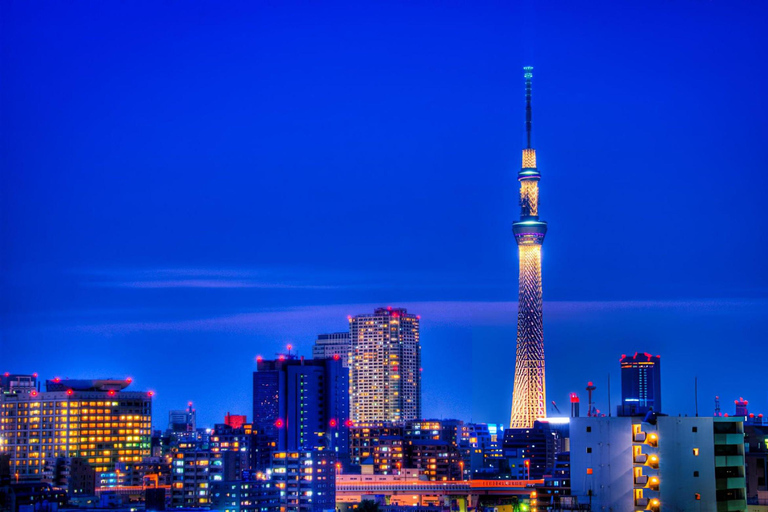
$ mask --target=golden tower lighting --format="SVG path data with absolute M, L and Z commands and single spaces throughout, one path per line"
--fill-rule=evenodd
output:
M 532 67 L 524 67 L 526 93 L 526 121 L 527 147 L 523 149 L 521 170 L 518 174 L 521 212 L 520 220 L 513 223 L 513 231 L 519 252 L 519 292 L 516 354 L 513 399 L 510 428 L 531 428 L 536 419 L 546 417 L 545 365 L 543 339 L 541 260 L 541 249 L 547 229 L 547 223 L 539 220 L 539 198 L 538 183 L 541 178 L 536 166 L 536 152 L 531 146 L 531 121 Z

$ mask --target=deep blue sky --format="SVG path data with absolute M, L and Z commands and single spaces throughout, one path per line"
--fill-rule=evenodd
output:
M 256 354 L 271 356 L 289 341 L 307 355 L 316 333 L 346 329 L 346 315 L 365 312 L 378 305 L 405 305 L 422 316 L 425 414 L 507 423 L 511 401 L 517 293 L 517 257 L 510 224 L 518 215 L 516 180 L 524 138 L 522 65 L 534 65 L 534 141 L 542 174 L 542 217 L 551 224 L 544 250 L 545 333 L 549 397 L 565 407 L 568 391 L 583 391 L 587 379 L 597 382 L 599 407 L 607 409 L 607 374 L 613 377 L 613 405 L 618 401 L 619 355 L 640 350 L 662 355 L 665 409 L 671 413 L 693 413 L 693 376 L 700 376 L 700 409 L 710 413 L 715 393 L 727 404 L 743 395 L 757 412 L 768 412 L 764 359 L 768 325 L 768 200 L 767 5 L 763 2 L 385 2 L 5 2 L 0 3 L 1 291 L 0 371 L 37 372 L 46 377 L 133 376 L 136 388 L 156 390 L 156 424 L 165 426 L 167 410 L 195 401 L 202 423 L 218 422 L 226 411 L 250 413 L 250 376 Z

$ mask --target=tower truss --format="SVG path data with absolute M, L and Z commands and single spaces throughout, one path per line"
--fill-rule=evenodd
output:
M 536 164 L 536 152 L 531 146 L 531 129 L 532 67 L 524 67 L 526 94 L 526 124 L 527 146 L 523 151 L 521 171 L 517 174 L 520 185 L 520 220 L 513 223 L 513 230 L 519 253 L 519 287 L 515 374 L 510 428 L 530 428 L 537 419 L 546 417 L 545 360 L 544 356 L 543 333 L 541 258 L 541 249 L 547 229 L 547 223 L 539 220 L 539 194 L 538 185 L 540 177 Z

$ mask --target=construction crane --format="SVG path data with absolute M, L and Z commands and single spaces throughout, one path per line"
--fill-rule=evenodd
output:
M 558 414 L 562 414 L 555 402 L 554 399 L 551 403 L 555 410 Z

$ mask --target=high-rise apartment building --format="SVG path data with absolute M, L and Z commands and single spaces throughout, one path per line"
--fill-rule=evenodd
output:
M 531 145 L 531 123 L 532 67 L 526 67 L 524 76 L 526 81 L 526 118 L 527 146 L 522 155 L 522 168 L 518 174 L 521 212 L 519 221 L 513 222 L 513 231 L 519 252 L 519 290 L 515 372 L 510 428 L 531 428 L 536 420 L 546 417 L 545 364 L 543 338 L 541 251 L 544 238 L 547 231 L 547 223 L 539 220 L 539 184 L 540 176 L 536 162 L 536 152 Z
M 11 471 L 16 479 L 52 481 L 55 472 L 56 460 L 61 457 L 86 459 L 96 473 L 97 487 L 109 486 L 110 480 L 107 475 L 114 473 L 118 466 L 131 467 L 150 455 L 151 419 L 151 392 L 135 392 L 125 391 L 132 380 L 97 379 L 93 380 L 64 380 L 57 378 L 46 382 L 46 391 L 40 393 L 34 385 L 18 387 L 0 394 L 0 451 L 11 454 Z
M 621 370 L 621 382 L 622 400 L 618 408 L 618 415 L 623 416 L 644 415 L 651 409 L 655 412 L 661 412 L 661 393 L 660 356 L 653 356 L 647 353 L 636 353 L 630 356 L 624 355 L 620 358 Z
M 336 453 L 339 459 L 346 461 L 348 452 L 349 406 L 349 370 L 343 366 L 342 357 L 306 360 L 292 355 L 284 355 L 275 360 L 259 360 L 254 375 L 254 417 L 259 422 L 254 424 L 254 428 L 264 428 L 271 424 L 276 430 L 278 450 L 306 450 L 327 449 Z
M 352 354 L 351 349 L 350 337 L 348 332 L 337 332 L 339 333 L 322 334 L 318 335 L 312 350 L 313 359 L 328 359 L 340 356 L 342 359 L 344 368 L 350 366 Z
M 405 308 L 376 308 L 373 314 L 364 314 L 349 318 L 350 336 L 352 349 L 351 380 L 352 397 L 351 414 L 353 421 L 357 423 L 399 422 L 421 418 L 421 348 L 419 334 L 419 316 L 408 313 Z

